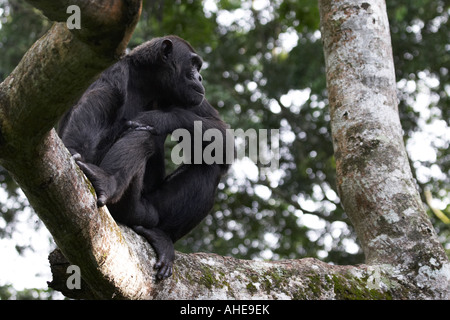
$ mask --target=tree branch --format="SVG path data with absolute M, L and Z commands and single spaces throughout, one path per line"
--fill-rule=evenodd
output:
M 297 260 L 288 260 L 273 262 L 242 260 L 205 253 L 187 254 L 177 252 L 174 267 L 174 273 L 172 277 L 154 284 L 150 295 L 152 299 L 303 299 L 385 299 L 400 298 L 404 296 L 396 296 L 396 292 L 393 288 L 400 285 L 399 280 L 393 278 L 381 267 L 377 266 L 373 267 L 365 265 L 355 266 L 333 266 L 312 258 Z M 52 266 L 53 280 L 50 287 L 59 289 L 68 297 L 85 299 L 92 296 L 89 285 L 82 283 L 80 289 L 68 289 L 66 284 L 67 278 L 70 274 L 66 274 L 66 270 L 69 265 L 58 252 L 53 252 L 50 261 Z M 151 255 L 152 251 L 144 240 L 139 238 L 135 249 Z M 128 238 L 135 238 L 136 234 L 132 230 L 125 227 L 121 227 L 123 234 Z
M 142 8 L 140 0 L 122 0 L 118 1 L 102 0 L 26 0 L 31 4 L 42 11 L 51 21 L 65 22 L 69 16 L 66 12 L 69 5 L 75 5 L 80 8 L 82 25 L 81 29 L 72 31 L 76 36 L 82 39 L 104 55 L 116 58 L 122 54 L 126 47 L 139 17 Z

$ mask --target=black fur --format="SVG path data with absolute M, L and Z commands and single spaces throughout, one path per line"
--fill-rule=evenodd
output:
M 224 142 L 226 125 L 220 118 L 217 111 L 204 99 L 204 89 L 199 71 L 203 62 L 187 42 L 175 36 L 154 39 L 138 47 L 106 71 L 91 85 L 78 102 L 61 120 L 59 130 L 61 138 L 93 185 L 97 194 L 99 206 L 107 205 L 115 220 L 132 228 L 147 239 L 158 255 L 158 261 L 154 268 L 158 269 L 157 278 L 162 279 L 171 275 L 174 257 L 173 243 L 186 234 L 200 222 L 212 208 L 216 190 L 220 177 L 228 168 L 228 164 L 184 164 L 172 173 L 166 176 L 164 162 L 164 142 L 168 134 L 179 128 L 184 128 L 193 133 L 195 121 L 202 121 L 203 130 L 216 127 L 223 135 Z

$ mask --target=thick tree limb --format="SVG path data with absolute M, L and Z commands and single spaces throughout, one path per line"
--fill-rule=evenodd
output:
M 176 253 L 174 276 L 153 285 L 151 299 L 307 299 L 381 299 L 404 298 L 396 295 L 395 286 L 401 286 L 400 281 L 394 278 L 380 266 L 332 266 L 315 259 L 287 260 L 276 262 L 270 262 L 242 260 L 205 253 L 189 254 Z M 66 285 L 68 262 L 64 262 L 64 258 L 57 251 L 52 253 L 50 260 L 52 266 L 53 280 L 51 286 L 60 290 L 68 297 L 77 298 L 85 298 L 91 296 L 89 285 L 83 283 L 80 289 L 68 289 Z M 141 237 L 133 246 L 137 252 L 144 252 L 147 258 L 151 257 L 152 251 L 148 249 L 148 245 Z M 135 238 L 136 234 L 126 227 L 122 227 L 122 231 L 126 238 Z
M 112 57 L 121 55 L 125 49 L 140 15 L 141 7 L 141 1 L 137 0 L 123 0 L 119 1 L 101 0 L 94 1 L 90 0 L 26 0 L 31 4 L 42 11 L 51 21 L 64 22 L 68 19 L 67 8 L 73 4 L 79 7 L 81 12 L 82 28 L 79 30 L 73 30 L 72 32 L 108 57 L 109 54 Z
M 445 294 L 432 296 L 426 288 L 428 279 L 425 275 L 417 283 L 408 281 L 405 277 L 405 273 L 390 265 L 372 265 L 342 266 L 330 265 L 313 258 L 308 258 L 297 260 L 286 260 L 273 262 L 242 260 L 205 253 L 185 254 L 177 252 L 173 277 L 153 284 L 149 297 L 153 299 L 234 299 L 302 299 L 306 300 L 319 299 L 348 299 L 352 300 L 395 299 L 414 299 L 445 298 Z M 53 279 L 51 286 L 60 290 L 68 297 L 77 298 L 88 298 L 92 296 L 89 286 L 83 282 L 80 289 L 67 289 L 66 280 L 69 274 L 65 273 L 69 263 L 64 264 L 64 258 L 59 252 L 53 252 L 50 259 L 52 267 Z M 131 229 L 121 226 L 122 232 L 127 239 L 133 241 L 133 248 L 142 255 L 143 260 L 148 259 L 153 263 L 153 252 L 142 238 L 136 238 L 136 234 Z
M 51 257 L 54 276 L 51 285 L 72 297 L 114 299 L 176 299 L 195 298 L 224 299 L 264 298 L 271 299 L 412 299 L 449 298 L 450 265 L 423 210 L 413 185 L 402 142 L 395 98 L 395 85 L 384 2 L 380 0 L 369 2 L 320 0 L 322 28 L 327 66 L 327 76 L 340 191 L 345 207 L 355 226 L 367 257 L 367 266 L 332 266 L 314 259 L 290 260 L 275 262 L 244 261 L 210 254 L 177 254 L 174 277 L 157 283 L 153 278 L 154 253 L 149 244 L 126 227 L 119 228 L 107 211 L 96 207 L 95 193 L 52 128 L 62 114 L 84 90 L 97 74 L 116 59 L 122 51 L 137 20 L 140 8 L 140 1 L 69 1 L 83 8 L 86 24 L 85 29 L 79 32 L 69 32 L 63 23 L 56 23 L 49 32 L 32 47 L 15 70 L 0 86 L 0 164 L 8 169 L 22 188 L 37 213 L 47 226 L 65 257 L 81 269 L 83 292 L 69 292 L 65 283 L 65 258 L 55 252 Z M 68 2 L 52 0 L 29 0 L 52 19 L 63 21 L 65 16 L 60 12 Z

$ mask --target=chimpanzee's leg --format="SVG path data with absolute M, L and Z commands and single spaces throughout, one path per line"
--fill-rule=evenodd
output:
M 99 166 L 90 163 L 86 163 L 79 160 L 77 162 L 80 167 L 92 183 L 96 191 L 98 199 L 98 205 L 101 206 L 119 201 L 123 194 L 129 188 L 131 181 L 138 175 L 142 180 L 147 160 L 154 154 L 155 148 L 155 141 L 152 135 L 149 131 L 135 131 L 128 132 L 117 141 L 106 154 Z
M 175 257 L 173 243 L 179 239 L 200 223 L 202 219 L 206 216 L 213 206 L 216 188 L 220 178 L 222 171 L 219 165 L 182 165 L 164 180 L 160 187 L 152 192 L 143 195 L 142 201 L 148 204 L 147 209 L 151 208 L 156 209 L 159 219 L 158 224 L 154 227 L 149 228 L 141 225 L 131 226 L 137 233 L 145 237 L 155 250 L 158 256 L 158 261 L 154 268 L 158 269 L 157 276 L 160 280 L 169 277 L 172 273 L 173 261 Z
M 159 221 L 157 227 L 169 235 L 173 243 L 185 235 L 202 221 L 212 208 L 214 202 L 216 191 L 222 172 L 220 165 L 192 164 L 186 164 L 181 166 L 166 178 L 163 184 L 153 193 L 146 196 L 149 200 L 156 208 L 159 213 Z
M 174 247 L 172 241 L 166 233 L 161 230 L 157 228 L 146 228 L 140 225 L 132 226 L 132 227 L 135 232 L 142 236 L 151 244 L 155 251 L 158 257 L 158 260 L 154 267 L 154 268 L 158 270 L 157 275 L 157 279 L 163 279 L 172 276 L 173 263 L 175 256 Z

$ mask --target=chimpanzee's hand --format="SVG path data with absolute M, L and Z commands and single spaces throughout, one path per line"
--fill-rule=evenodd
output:
M 148 131 L 154 135 L 159 135 L 159 134 L 156 128 L 152 126 L 143 124 L 137 121 L 131 121 L 131 120 L 126 122 L 126 127 L 135 131 Z

